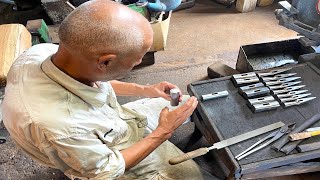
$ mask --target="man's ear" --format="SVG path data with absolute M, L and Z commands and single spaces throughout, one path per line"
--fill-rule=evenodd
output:
M 108 66 L 110 62 L 115 61 L 115 60 L 117 56 L 113 54 L 105 54 L 107 55 L 103 55 L 99 57 L 98 62 L 98 68 L 102 70 L 104 69 Z

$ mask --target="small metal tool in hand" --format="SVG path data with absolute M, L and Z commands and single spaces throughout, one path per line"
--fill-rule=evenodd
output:
M 291 124 L 286 125 L 280 128 L 281 129 L 270 134 L 264 138 L 260 140 L 241 153 L 235 157 L 238 160 L 240 160 L 257 151 L 260 150 L 269 145 L 280 138 L 285 134 L 290 132 L 295 127 L 295 123 L 291 123 Z M 271 139 L 270 140 L 259 146 L 258 145 L 262 143 L 269 139 Z
M 177 106 L 179 105 L 180 91 L 178 88 L 173 88 L 175 89 L 171 89 L 170 92 L 171 101 L 170 102 L 171 106 Z

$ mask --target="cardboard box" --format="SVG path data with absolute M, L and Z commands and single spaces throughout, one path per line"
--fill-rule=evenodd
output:
M 153 44 L 149 52 L 152 52 L 164 50 L 164 49 L 166 46 L 167 39 L 169 28 L 172 11 L 166 12 L 161 12 L 161 13 L 156 20 L 150 21 L 150 15 L 146 7 L 139 7 L 134 4 L 129 4 L 131 5 L 127 5 L 128 7 L 144 16 L 145 18 L 149 20 L 154 33 L 153 40 Z

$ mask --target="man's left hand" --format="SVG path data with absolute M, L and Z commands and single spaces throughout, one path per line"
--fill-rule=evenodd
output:
M 170 94 L 170 90 L 176 88 L 177 88 L 177 86 L 168 82 L 164 81 L 159 83 L 147 86 L 146 85 L 145 93 L 146 97 L 154 98 L 157 97 L 161 97 L 169 101 L 171 100 Z M 181 91 L 179 92 L 180 96 L 179 100 L 181 103 L 182 99 L 182 95 Z

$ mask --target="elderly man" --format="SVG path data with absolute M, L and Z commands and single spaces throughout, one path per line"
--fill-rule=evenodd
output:
M 174 166 L 167 164 L 170 158 L 181 154 L 180 150 L 168 141 L 174 131 L 178 127 L 192 114 L 198 103 L 195 97 L 191 97 L 182 105 L 174 110 L 163 108 L 171 97 L 165 92 L 177 86 L 166 82 L 147 86 L 121 82 L 114 80 L 126 74 L 136 65 L 140 63 L 141 59 L 151 46 L 153 34 L 149 23 L 144 17 L 124 6 L 110 1 L 102 0 L 88 2 L 80 6 L 69 15 L 60 26 L 59 33 L 60 45 L 44 44 L 34 46 L 18 58 L 12 66 L 7 78 L 6 95 L 3 106 L 4 123 L 11 136 L 19 147 L 34 159 L 47 166 L 60 169 L 70 178 L 91 179 L 203 179 L 199 168 L 192 160 Z M 124 106 L 118 105 L 116 96 L 141 96 L 152 98 L 129 103 Z

